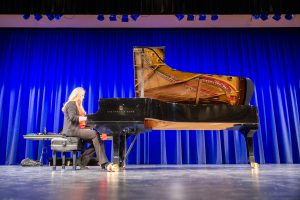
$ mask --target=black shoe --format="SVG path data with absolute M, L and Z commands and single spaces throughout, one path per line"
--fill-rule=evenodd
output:
M 81 160 L 79 159 L 77 159 L 76 165 L 78 166 L 82 166 Z
M 110 163 L 108 162 L 101 164 L 101 169 L 106 169 L 107 167 Z

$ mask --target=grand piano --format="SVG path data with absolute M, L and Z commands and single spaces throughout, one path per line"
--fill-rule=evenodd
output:
M 253 146 L 253 136 L 258 128 L 258 116 L 257 107 L 249 105 L 253 92 L 253 84 L 250 79 L 241 77 L 191 73 L 179 71 L 171 68 L 165 62 L 165 47 L 133 47 L 134 60 L 135 90 L 136 98 L 101 98 L 99 101 L 99 110 L 93 114 L 87 115 L 88 124 L 108 131 L 113 136 L 113 160 L 114 166 L 118 166 L 123 163 L 137 138 L 138 134 L 154 130 L 238 130 L 246 138 L 248 160 L 252 168 L 257 168 L 258 164 L 255 161 Z M 126 154 L 123 147 L 124 141 L 127 135 L 134 135 L 134 138 Z

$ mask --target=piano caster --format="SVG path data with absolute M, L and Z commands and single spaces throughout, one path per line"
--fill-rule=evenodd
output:
M 259 164 L 255 162 L 251 162 L 250 164 L 251 168 L 256 169 L 260 168 L 259 167 Z

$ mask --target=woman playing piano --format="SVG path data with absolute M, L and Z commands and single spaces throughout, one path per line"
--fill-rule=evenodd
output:
M 92 142 L 92 146 L 83 153 L 79 159 L 79 165 L 81 169 L 88 169 L 86 166 L 92 157 L 95 151 L 99 162 L 98 163 L 103 169 L 107 169 L 109 171 L 113 171 L 112 163 L 109 163 L 105 152 L 104 144 L 99 135 L 95 130 L 87 129 L 85 128 L 86 124 L 86 113 L 83 107 L 83 101 L 85 94 L 85 90 L 81 87 L 76 87 L 71 93 L 67 102 L 63 106 L 62 110 L 64 114 L 64 122 L 62 134 L 68 136 L 78 137 L 88 142 Z

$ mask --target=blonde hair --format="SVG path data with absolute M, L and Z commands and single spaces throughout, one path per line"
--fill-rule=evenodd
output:
M 79 95 L 83 93 L 84 95 L 85 93 L 85 92 L 84 88 L 80 87 L 78 87 L 74 89 L 71 93 L 69 97 L 67 102 L 65 102 L 62 108 L 62 111 L 65 112 L 65 106 L 66 106 L 68 102 L 72 101 L 76 101 Z M 84 113 L 84 114 L 86 113 L 83 107 L 82 102 L 82 100 L 78 106 L 77 102 L 76 104 L 80 113 Z

